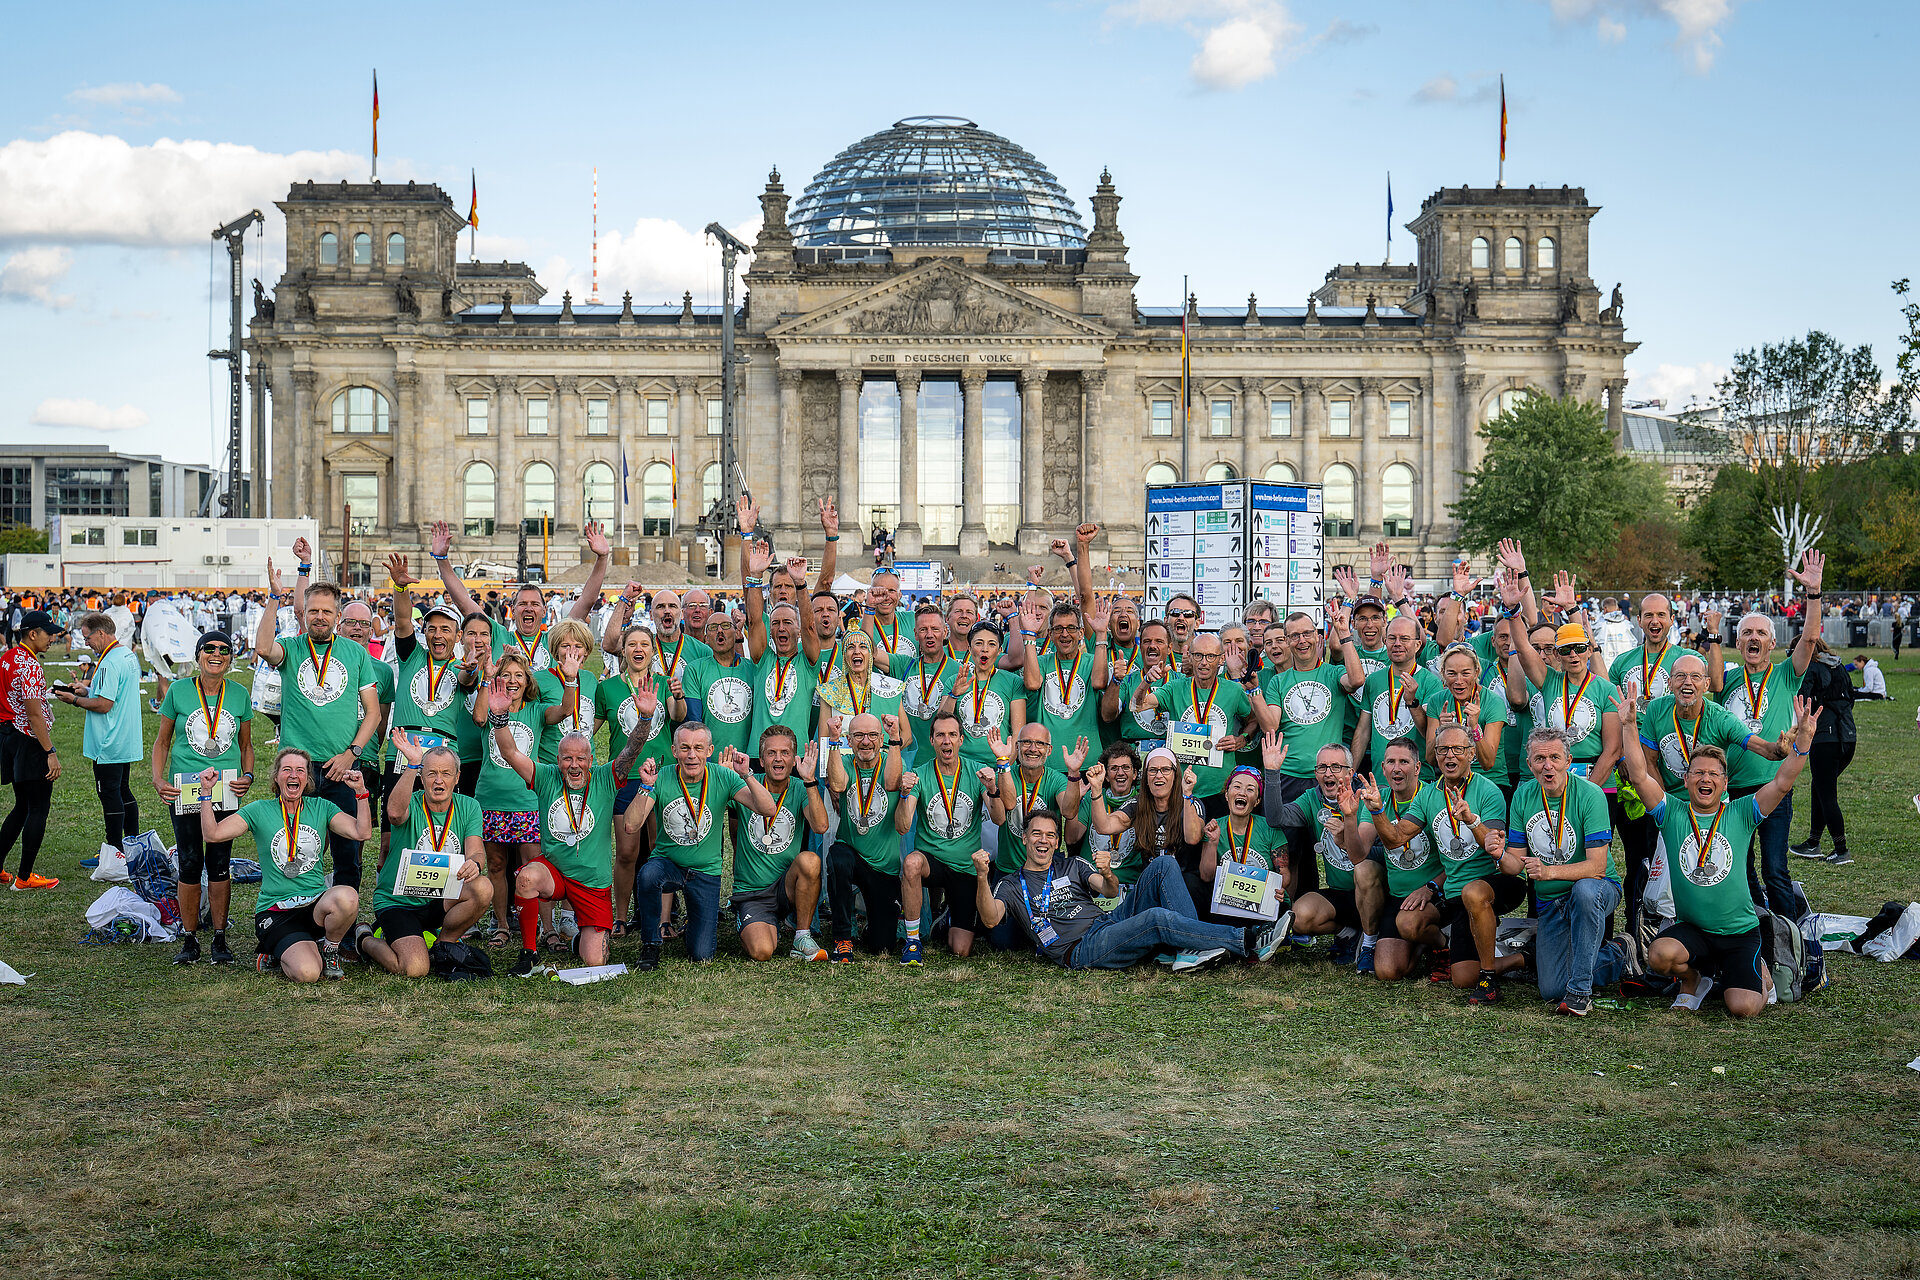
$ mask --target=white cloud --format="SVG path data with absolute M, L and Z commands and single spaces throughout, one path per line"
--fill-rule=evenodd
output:
M 630 289 L 638 306 L 680 301 L 682 292 L 691 292 L 700 300 L 719 285 L 719 247 L 702 233 L 670 219 L 640 218 L 629 231 L 612 230 L 602 235 L 599 250 L 602 302 L 617 302 Z M 591 271 L 556 257 L 542 269 L 541 278 L 549 289 L 549 300 L 570 289 L 576 302 L 584 302 L 591 287 Z M 761 229 L 758 218 L 729 228 L 738 237 L 750 245 Z M 738 262 L 742 273 L 751 259 L 749 254 Z M 736 298 L 742 296 L 736 280 Z
M 34 424 L 42 426 L 76 428 L 100 431 L 119 431 L 136 430 L 147 425 L 150 416 L 143 410 L 133 405 L 124 405 L 116 409 L 109 408 L 90 399 L 48 398 L 40 402 L 29 420 Z
M 1283 0 L 1130 0 L 1109 5 L 1107 17 L 1143 25 L 1176 25 L 1186 30 L 1201 42 L 1188 68 L 1192 77 L 1203 88 L 1225 90 L 1239 89 L 1275 74 L 1278 58 L 1301 28 L 1291 21 Z
M 31 246 L 12 254 L 0 266 L 0 299 L 12 299 L 39 303 L 57 310 L 70 306 L 73 300 L 70 295 L 55 295 L 52 287 L 63 279 L 71 266 L 72 254 L 67 248 L 55 246 Z
M 1666 412 L 1678 412 L 1692 406 L 1704 406 L 1714 397 L 1716 384 L 1729 373 L 1726 367 L 1709 361 L 1694 365 L 1659 364 L 1650 374 L 1629 366 L 1626 371 L 1630 379 L 1629 398 L 1635 401 L 1656 400 L 1663 401 Z
M 1565 22 L 1584 22 L 1592 18 L 1602 39 L 1612 41 L 1624 38 L 1627 19 L 1656 19 L 1672 23 L 1674 31 L 1674 46 L 1701 74 L 1710 70 L 1723 43 L 1719 30 L 1730 21 L 1741 0 L 1546 0 L 1555 17 Z
M 139 147 L 115 136 L 71 130 L 42 141 L 17 139 L 0 147 L 0 242 L 100 243 L 143 246 L 200 246 L 208 243 L 211 230 L 251 207 L 269 210 L 295 180 L 335 181 L 365 173 L 364 159 L 342 151 L 276 154 L 240 144 L 164 139 Z
M 68 94 L 69 100 L 96 105 L 113 106 L 171 104 L 181 102 L 181 96 L 166 84 L 158 83 L 121 82 L 97 86 L 83 86 Z
M 1416 101 L 1433 103 L 1454 101 L 1458 95 L 1458 83 L 1451 75 L 1441 74 L 1430 79 L 1417 90 L 1413 96 Z
M 1439 105 L 1476 106 L 1498 101 L 1499 87 L 1497 76 L 1480 76 L 1478 85 L 1465 89 L 1458 78 L 1448 73 L 1442 73 L 1432 77 L 1413 93 L 1411 101 L 1423 105 Z

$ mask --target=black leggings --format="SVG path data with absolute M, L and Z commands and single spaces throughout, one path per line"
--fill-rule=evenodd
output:
M 46 778 L 48 755 L 31 735 L 9 730 L 5 748 L 10 754 L 15 804 L 0 825 L 0 869 L 17 840 L 21 845 L 21 855 L 16 874 L 23 879 L 32 873 L 48 820 L 54 783 Z
M 1848 767 L 1855 752 L 1856 742 L 1817 742 L 1810 745 L 1809 760 L 1811 775 L 1811 828 L 1806 844 L 1818 844 L 1824 832 L 1831 832 L 1836 852 L 1847 850 L 1843 815 L 1837 800 L 1837 778 Z
M 853 941 L 854 891 L 857 887 L 867 906 L 868 925 L 860 940 L 863 949 L 872 954 L 884 954 L 890 951 L 895 941 L 901 910 L 899 898 L 900 880 L 898 874 L 877 870 L 846 842 L 836 842 L 831 846 L 829 895 L 833 941 Z
M 95 761 L 93 769 L 104 818 L 106 842 L 116 849 L 122 848 L 126 838 L 140 833 L 137 801 L 130 783 L 131 763 L 103 764 Z
M 1626 926 L 1630 929 L 1637 927 L 1642 911 L 1643 901 L 1649 878 L 1658 829 L 1650 815 L 1644 814 L 1638 818 L 1628 817 L 1618 796 L 1610 794 L 1608 800 L 1610 817 L 1621 841 L 1626 871 L 1623 889 Z

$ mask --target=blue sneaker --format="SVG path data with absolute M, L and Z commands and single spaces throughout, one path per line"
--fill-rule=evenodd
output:
M 1335 939 L 1329 954 L 1330 962 L 1336 966 L 1344 967 L 1354 963 L 1358 947 L 1358 934 L 1343 933 Z
M 919 939 L 909 938 L 904 942 L 898 963 L 904 966 L 921 967 L 922 963 L 921 943 Z
M 1357 974 L 1372 975 L 1375 971 L 1375 944 L 1365 944 L 1360 947 L 1355 965 Z

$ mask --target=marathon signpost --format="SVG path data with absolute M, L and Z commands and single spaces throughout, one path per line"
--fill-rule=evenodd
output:
M 1240 622 L 1246 606 L 1256 600 L 1271 601 L 1282 618 L 1294 610 L 1308 613 L 1322 625 L 1324 572 L 1321 486 L 1238 481 L 1149 486 L 1146 492 L 1144 605 L 1148 616 L 1160 616 L 1168 599 L 1182 595 L 1194 596 L 1201 607 L 1205 627 L 1216 628 Z

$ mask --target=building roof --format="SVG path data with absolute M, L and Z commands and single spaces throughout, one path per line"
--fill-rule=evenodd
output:
M 1676 418 L 1628 410 L 1623 416 L 1626 449 L 1632 453 L 1662 457 L 1710 458 L 1726 451 L 1715 447 L 1712 436 Z
M 1247 321 L 1247 309 L 1243 307 L 1199 307 L 1195 310 L 1199 327 L 1243 327 Z M 1262 327 L 1305 326 L 1309 309 L 1304 307 L 1258 307 L 1256 313 Z M 1366 307 L 1321 306 L 1314 311 L 1320 324 L 1336 327 L 1356 327 L 1365 324 Z M 1180 327 L 1182 311 L 1181 307 L 1138 307 L 1141 326 L 1146 327 Z M 1375 314 L 1382 327 L 1418 327 L 1422 322 L 1422 316 L 1398 307 L 1376 307 Z

